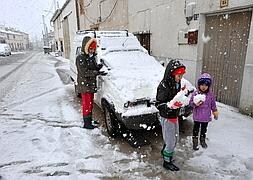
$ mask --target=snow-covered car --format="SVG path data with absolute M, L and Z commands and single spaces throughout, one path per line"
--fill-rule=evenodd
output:
M 0 44 L 0 55 L 3 56 L 7 56 L 11 55 L 11 49 L 9 45 L 7 44 Z
M 72 47 L 75 51 L 71 56 L 70 67 L 71 77 L 74 82 L 77 80 L 76 57 L 81 51 L 82 39 L 87 36 L 97 39 L 98 45 L 97 51 L 98 55 L 98 63 L 102 63 L 104 65 L 102 69 L 108 73 L 106 76 L 98 76 L 98 91 L 95 95 L 94 102 L 104 110 L 106 127 L 109 135 L 114 136 L 122 126 L 128 129 L 153 129 L 159 124 L 158 117 L 158 111 L 154 104 L 156 96 L 157 87 L 163 77 L 165 68 L 153 57 L 148 54 L 147 50 L 142 47 L 136 37 L 132 34 L 126 31 L 79 31 L 77 33 Z M 77 96 L 80 92 L 76 92 Z

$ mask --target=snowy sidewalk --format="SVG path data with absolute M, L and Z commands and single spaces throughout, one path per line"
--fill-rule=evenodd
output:
M 193 153 L 193 158 L 187 161 L 184 168 L 190 172 L 185 173 L 191 176 L 189 177 L 194 177 L 194 179 L 238 179 L 253 179 L 253 135 L 253 118 L 240 114 L 237 109 L 218 103 L 218 108 L 220 112 L 219 120 L 213 120 L 209 125 L 207 135 L 208 141 L 207 139 L 208 148 L 204 149 L 200 148 L 200 150 Z M 190 144 L 190 138 L 189 141 Z

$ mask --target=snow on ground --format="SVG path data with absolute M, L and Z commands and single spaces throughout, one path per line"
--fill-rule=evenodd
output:
M 15 55 L 18 54 L 26 54 L 26 52 L 24 51 L 19 51 L 15 52 L 11 52 L 13 56 L 15 53 Z
M 251 138 L 253 137 L 253 120 L 251 117 L 245 116 L 239 113 L 237 109 L 218 103 L 218 107 L 220 112 L 219 120 L 214 120 L 209 124 L 207 136 L 208 140 L 207 139 L 208 149 L 202 149 L 193 153 L 193 157 L 185 163 L 186 169 L 192 169 L 189 173 L 194 175 L 196 179 L 200 178 L 209 179 L 253 179 L 253 142 Z
M 68 61 L 60 57 L 55 58 L 41 53 L 35 55 L 32 59 L 28 59 L 26 64 L 21 67 L 12 74 L 13 78 L 9 76 L 1 82 L 0 87 L 10 89 L 1 101 L 0 120 L 0 176 L 3 180 L 42 179 L 116 179 L 213 179 L 253 179 L 253 133 L 253 118 L 239 114 L 237 109 L 218 103 L 220 114 L 219 119 L 212 121 L 209 125 L 207 136 L 208 148 L 193 152 L 191 148 L 191 136 L 187 137 L 178 145 L 175 158 L 176 164 L 180 164 L 181 170 L 176 173 L 166 171 L 162 166 L 162 160 L 160 156 L 160 150 L 162 146 L 162 141 L 136 150 L 128 147 L 127 152 L 120 143 L 114 143 L 120 140 L 111 140 L 103 133 L 104 129 L 86 130 L 81 128 L 82 124 L 81 120 L 80 103 L 74 96 L 73 85 L 68 82 L 68 78 L 63 75 L 68 66 Z M 7 87 L 9 82 L 15 82 L 16 86 Z
M 0 151 L 0 174 L 3 179 L 13 180 L 18 179 L 44 179 L 48 176 L 48 179 L 84 179 L 88 178 L 97 179 L 109 177 L 113 177 L 121 172 L 128 171 L 137 167 L 143 169 L 145 163 L 140 162 L 135 153 L 125 154 L 119 151 L 118 145 L 111 145 L 107 136 L 103 135 L 100 129 L 96 129 L 92 131 L 81 128 L 82 124 L 80 108 L 79 102 L 73 102 L 76 101 L 73 90 L 72 84 L 68 84 L 64 85 L 57 74 L 57 69 L 64 69 L 64 63 L 67 65 L 66 61 L 57 60 L 50 58 L 46 55 L 37 54 L 26 64 L 17 71 L 12 74 L 15 78 L 21 77 L 17 83 L 17 86 L 13 87 L 3 99 L 0 114 L 1 118 L 0 135 L 0 142 L 1 146 Z M 13 80 L 9 77 L 1 85 L 8 85 Z

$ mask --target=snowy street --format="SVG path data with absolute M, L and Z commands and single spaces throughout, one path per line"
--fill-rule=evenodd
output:
M 112 139 L 108 137 L 104 124 L 103 114 L 99 108 L 95 106 L 94 115 L 100 122 L 100 128 L 92 130 L 83 129 L 80 101 L 75 95 L 73 84 L 68 76 L 69 70 L 69 62 L 65 59 L 44 54 L 40 52 L 29 52 L 11 55 L 10 57 L 0 58 L 0 176 L 0 180 L 45 179 L 66 179 L 70 180 L 93 179 L 174 179 L 238 179 L 242 180 L 253 179 L 253 118 L 240 114 L 237 109 L 218 103 L 220 115 L 218 120 L 213 120 L 209 125 L 207 135 L 208 148 L 197 151 L 192 151 L 192 121 L 191 117 L 184 121 L 185 132 L 180 135 L 180 140 L 176 148 L 175 162 L 180 168 L 180 172 L 169 172 L 162 167 L 162 160 L 160 152 L 163 145 L 160 128 L 153 131 L 141 132 L 151 141 L 151 145 L 138 148 L 133 148 L 121 138 Z

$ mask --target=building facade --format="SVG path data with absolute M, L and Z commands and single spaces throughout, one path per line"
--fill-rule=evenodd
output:
M 6 43 L 10 45 L 12 51 L 17 51 L 28 50 L 29 48 L 30 43 L 29 42 L 29 34 L 19 31 L 18 31 L 13 28 L 9 28 L 2 26 L 0 28 L 0 42 L 2 43 Z
M 56 49 L 62 53 L 65 58 L 69 58 L 71 53 L 71 41 L 72 43 L 74 37 L 77 30 L 77 20 L 75 4 L 75 0 L 67 0 L 64 4 L 62 8 L 57 10 L 56 11 L 51 19 L 51 22 L 53 22 L 54 28 L 55 39 Z

